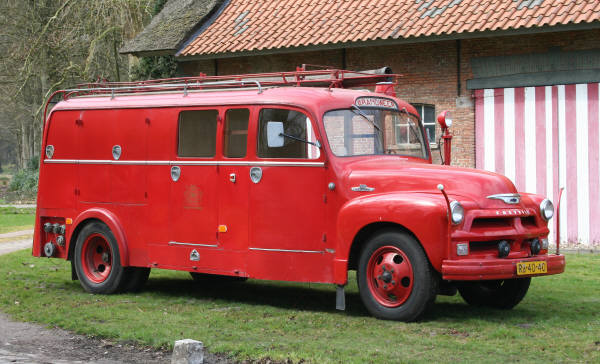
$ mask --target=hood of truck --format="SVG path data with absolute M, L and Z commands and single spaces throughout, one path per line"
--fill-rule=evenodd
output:
M 465 199 L 474 202 L 480 208 L 520 208 L 530 204 L 529 197 L 521 196 L 521 202 L 517 204 L 507 204 L 501 200 L 486 198 L 491 195 L 511 193 L 517 193 L 515 186 L 507 177 L 498 174 L 481 170 L 429 164 L 389 158 L 376 158 L 355 161 L 346 164 L 348 189 L 362 185 L 375 190 L 355 193 L 368 193 L 413 192 L 442 194 L 437 188 L 439 184 L 443 185 L 445 190 L 450 197 L 457 200 Z

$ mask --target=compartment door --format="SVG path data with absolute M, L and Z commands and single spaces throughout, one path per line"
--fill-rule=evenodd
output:
M 170 229 L 168 254 L 160 259 L 165 265 L 184 267 L 195 267 L 199 269 L 218 269 L 219 265 L 218 252 L 223 249 L 219 246 L 217 235 L 218 199 L 218 173 L 215 159 L 218 110 L 186 110 L 180 112 L 178 124 L 178 141 L 177 160 L 170 166 L 170 175 L 163 178 L 170 178 L 170 191 L 164 191 L 170 193 L 169 206 L 169 219 Z

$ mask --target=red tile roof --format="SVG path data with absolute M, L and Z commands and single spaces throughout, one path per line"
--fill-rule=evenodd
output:
M 595 22 L 600 21 L 600 0 L 594 0 L 299 0 L 230 0 L 219 16 L 179 52 L 178 56 L 187 56 L 267 50 L 280 48 L 310 46 L 342 43 L 455 34 Z

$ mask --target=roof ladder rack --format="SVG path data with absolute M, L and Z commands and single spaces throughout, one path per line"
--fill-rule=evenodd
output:
M 185 77 L 125 82 L 113 82 L 101 81 L 76 85 L 75 88 L 56 91 L 51 95 L 46 104 L 46 109 L 55 96 L 62 96 L 63 101 L 72 97 L 93 96 L 108 96 L 113 100 L 119 95 L 128 94 L 182 92 L 183 96 L 188 96 L 190 91 L 215 90 L 231 90 L 255 87 L 260 95 L 266 87 L 288 86 L 309 87 L 347 88 L 373 86 L 381 82 L 395 82 L 401 76 L 393 73 L 389 67 L 364 71 L 351 71 L 330 67 L 304 64 L 294 71 L 218 76 L 208 76 L 204 74 L 194 77 Z M 44 121 L 47 115 L 44 111 Z M 309 67 L 314 69 L 308 70 Z

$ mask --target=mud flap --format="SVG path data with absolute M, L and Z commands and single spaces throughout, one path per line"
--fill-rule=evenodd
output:
M 343 285 L 337 285 L 336 288 L 336 309 L 339 310 L 344 311 L 345 309 L 345 286 Z

